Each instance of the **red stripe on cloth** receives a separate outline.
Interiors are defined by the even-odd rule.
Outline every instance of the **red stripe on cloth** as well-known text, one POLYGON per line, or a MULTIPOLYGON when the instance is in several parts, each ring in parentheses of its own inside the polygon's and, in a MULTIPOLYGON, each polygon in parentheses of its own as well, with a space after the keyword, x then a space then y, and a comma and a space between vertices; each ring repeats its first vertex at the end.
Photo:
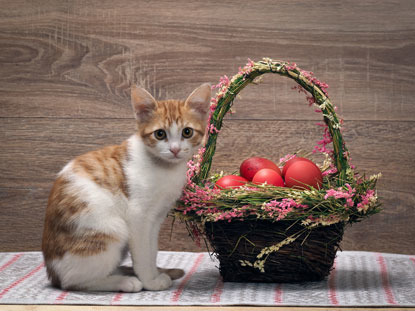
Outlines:
POLYGON ((44 267, 44 263, 41 264, 33 270, 21 278, 17 280, 7 287, 0 292, 0 299, 4 297, 3 296, 13 288, 21 283, 32 276, 44 267))
POLYGON ((55 299, 55 303, 62 303, 63 301, 69 293, 68 291, 64 291, 55 299))
POLYGON ((216 303, 220 302, 222 293, 223 293, 224 283, 222 278, 220 276, 215 287, 213 291, 213 293, 211 297, 211 301, 212 303, 216 303))
POLYGON ((10 260, 0 267, 0 272, 1 272, 18 260, 23 254, 21 253, 22 254, 17 254, 13 256, 10 260))
POLYGON ((410 259, 413 263, 415 266, 415 257, 410 257, 410 259))
POLYGON ((380 266, 381 270, 381 277, 382 283, 386 297, 386 299, 389 304, 396 305, 397 303, 394 296, 390 285, 387 267, 384 257, 380 254, 378 254, 377 260, 380 266))
POLYGON ((275 294, 274 299, 275 304, 281 304, 282 302, 282 286, 281 284, 277 284, 275 289, 275 293, 273 294, 275 294))
POLYGON ((333 268, 329 276, 328 283, 329 291, 328 295, 331 303, 333 305, 339 305, 339 302, 337 297, 336 286, 336 269, 335 271, 336 265, 336 261, 335 259, 333 266, 333 268))
POLYGON ((174 291, 172 296, 171 299, 172 302, 176 302, 179 300, 182 293, 186 285, 190 279, 192 275, 196 272, 198 267, 202 261, 204 254, 200 254, 196 259, 192 267, 188 273, 186 275, 179 285, 179 287, 174 291))
POLYGON ((115 295, 112 300, 111 303, 112 304, 116 303, 120 301, 123 295, 123 293, 119 293, 115 295))

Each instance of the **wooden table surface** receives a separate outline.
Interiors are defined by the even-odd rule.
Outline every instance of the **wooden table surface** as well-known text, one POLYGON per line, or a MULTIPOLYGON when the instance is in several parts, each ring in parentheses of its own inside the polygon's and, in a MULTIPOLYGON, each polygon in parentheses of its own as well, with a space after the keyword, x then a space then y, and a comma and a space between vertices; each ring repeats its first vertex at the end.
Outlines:
POLYGON ((168 310, 173 311, 227 311, 248 311, 252 310, 257 311, 346 311, 344 310, 353 311, 413 311, 415 308, 372 308, 370 307, 366 308, 346 307, 348 308, 334 307, 266 307, 244 306, 215 307, 193 306, 188 307, 186 306, 165 306, 167 307, 136 306, 79 306, 35 305, 0 305, 0 310, 15 311, 92 311, 116 311, 120 310, 125 311, 164 311, 168 310))

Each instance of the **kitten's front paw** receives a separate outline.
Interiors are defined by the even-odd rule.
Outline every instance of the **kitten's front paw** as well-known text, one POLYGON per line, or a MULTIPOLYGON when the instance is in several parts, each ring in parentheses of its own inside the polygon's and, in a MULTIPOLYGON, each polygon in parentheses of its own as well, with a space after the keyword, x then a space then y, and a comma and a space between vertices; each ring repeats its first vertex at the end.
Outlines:
POLYGON ((160 273, 155 279, 144 282, 143 283, 144 288, 147 290, 157 291, 164 290, 170 288, 172 284, 172 280, 171 279, 167 274, 163 273, 160 273))
POLYGON ((142 282, 136 277, 132 277, 126 276, 128 277, 124 277, 120 284, 120 291, 125 292, 131 292, 129 293, 135 292, 139 292, 142 290, 143 286, 142 282))

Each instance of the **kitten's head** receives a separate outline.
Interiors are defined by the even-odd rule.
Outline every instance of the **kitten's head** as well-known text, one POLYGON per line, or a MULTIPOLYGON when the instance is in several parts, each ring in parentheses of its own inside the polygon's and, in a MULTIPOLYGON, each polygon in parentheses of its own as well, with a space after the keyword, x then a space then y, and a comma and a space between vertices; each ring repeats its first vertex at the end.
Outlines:
POLYGON ((172 163, 176 163, 188 160, 197 150, 201 145, 205 134, 206 124, 209 112, 211 93, 211 87, 207 84, 203 84, 192 92, 188 98, 184 101, 175 100, 157 101, 145 90, 134 85, 131 90, 131 99, 133 108, 138 125, 138 134, 141 138, 147 149, 154 157, 172 163))

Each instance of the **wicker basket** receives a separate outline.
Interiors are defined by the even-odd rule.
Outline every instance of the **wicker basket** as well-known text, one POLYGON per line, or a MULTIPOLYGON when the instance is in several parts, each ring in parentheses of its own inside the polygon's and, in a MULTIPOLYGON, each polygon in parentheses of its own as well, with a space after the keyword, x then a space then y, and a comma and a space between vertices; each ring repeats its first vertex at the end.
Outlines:
POLYGON ((224 77, 218 86, 219 90, 212 102, 212 111, 208 126, 209 136, 205 146, 189 165, 188 184, 180 201, 175 210, 175 214, 186 221, 190 233, 195 239, 200 235, 209 242, 210 246, 220 263, 219 269, 224 281, 242 282, 296 282, 321 280, 330 273, 346 224, 356 222, 381 210, 374 190, 378 175, 369 179, 357 175, 350 165, 349 155, 342 137, 341 130, 342 121, 338 118, 325 89, 326 85, 317 80, 313 75, 300 69, 295 64, 267 59, 257 62, 250 62, 231 79, 224 77), (268 73, 273 73, 287 77, 297 82, 299 89, 310 95, 307 98, 310 103, 317 105, 323 114, 326 136, 333 145, 333 150, 326 153, 331 160, 332 172, 328 173, 321 189, 302 190, 269 186, 265 185, 254 189, 245 188, 219 191, 213 187, 216 178, 209 177, 209 173, 218 135, 222 125, 223 118, 230 109, 237 94, 259 76, 268 73), (293 208, 283 217, 278 214, 269 216, 263 211, 267 206, 284 202, 299 208, 293 208), (223 216, 233 214, 235 218, 227 218, 223 216))
POLYGON ((268 273, 259 273, 257 268, 246 266, 241 269, 239 260, 254 262, 258 253, 264 248, 280 242, 296 231, 301 230, 300 226, 293 221, 284 221, 274 222, 263 220, 251 220, 242 222, 230 222, 225 221, 206 223, 205 228, 206 235, 220 263, 219 269, 224 281, 237 282, 287 282, 318 281, 327 276, 332 268, 336 253, 343 235, 344 227, 343 223, 317 228, 309 233, 304 231, 303 238, 309 234, 306 240, 300 238, 293 242, 283 247, 277 252, 270 254, 265 264, 264 270, 268 273))

